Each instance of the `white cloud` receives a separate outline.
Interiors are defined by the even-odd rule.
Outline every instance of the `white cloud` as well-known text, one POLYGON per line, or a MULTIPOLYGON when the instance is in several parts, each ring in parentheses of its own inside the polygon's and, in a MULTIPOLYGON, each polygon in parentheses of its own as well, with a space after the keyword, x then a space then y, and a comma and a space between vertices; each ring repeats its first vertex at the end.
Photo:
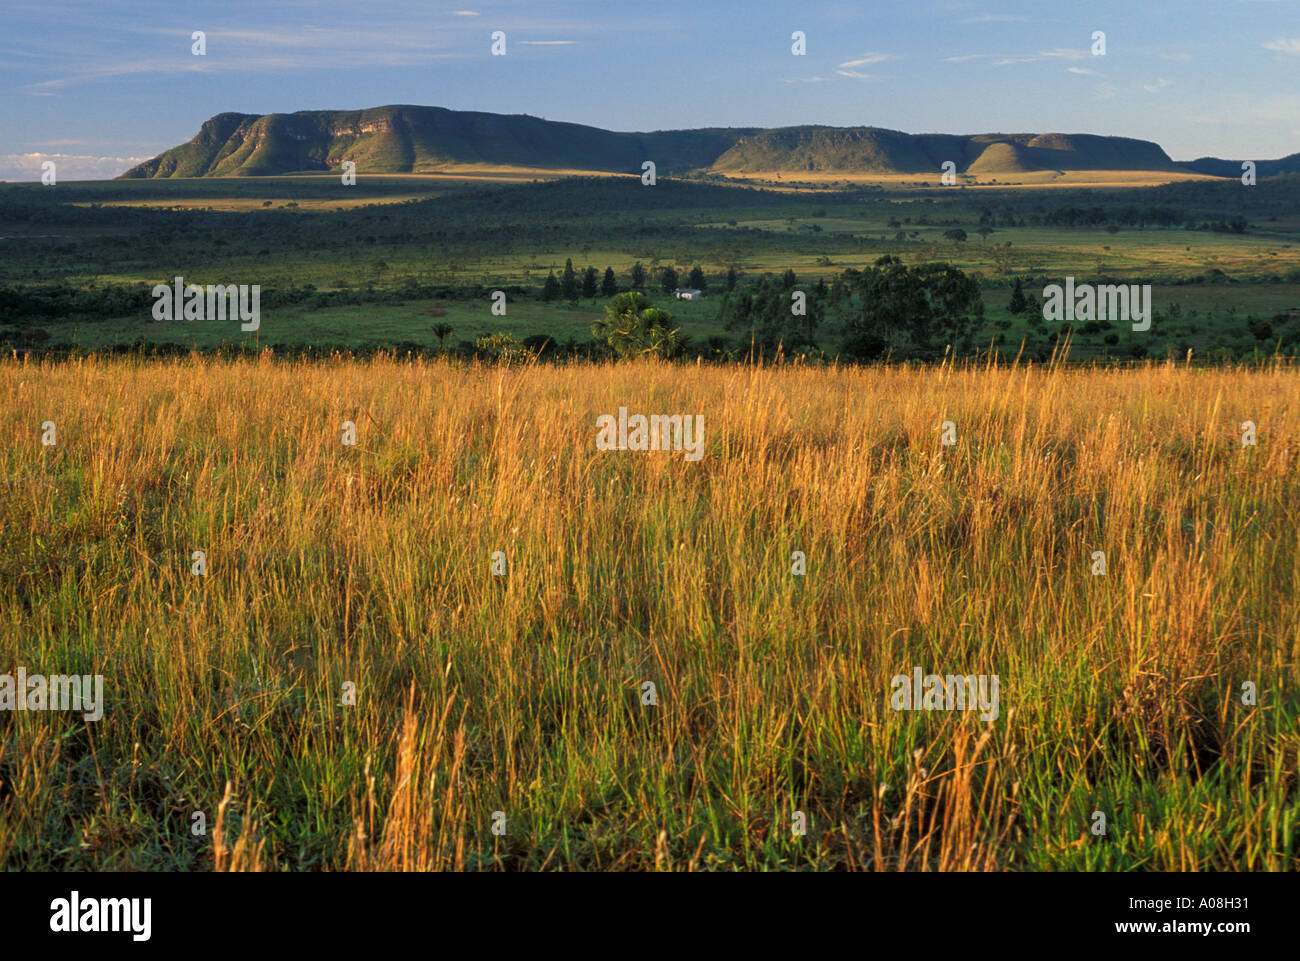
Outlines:
POLYGON ((1300 55, 1300 37, 1296 38, 1281 38, 1262 44, 1263 48, 1275 51, 1295 55, 1300 55))
POLYGON ((1086 60, 1092 58, 1089 50, 1078 50, 1067 48, 1057 48, 1052 50, 1044 51, 1032 56, 1010 56, 994 61, 993 66, 1001 66, 1037 62, 1047 59, 1068 60, 1086 60))
POLYGON ((469 10, 457 10, 449 12, 454 16, 475 17, 480 16, 480 12, 469 10))
POLYGON ((205 73, 261 73, 300 70, 377 67, 425 66, 438 60, 463 57, 467 54, 435 53, 415 47, 408 50, 360 50, 334 53, 327 59, 310 52, 288 54, 221 58, 189 56, 167 60, 159 59, 128 61, 25 85, 22 89, 30 95, 51 96, 67 87, 122 77, 152 74, 205 73))
MULTIPOLYGON (((342 26, 321 27, 309 25, 296 26, 278 26, 272 29, 234 29, 214 28, 206 31, 208 54, 213 55, 219 50, 237 44, 245 44, 276 47, 345 48, 356 49, 364 44, 377 49, 400 47, 411 49, 428 49, 430 45, 428 38, 413 32, 395 34, 390 31, 342 26)), ((163 28, 151 27, 132 28, 132 33, 175 38, 177 46, 188 56, 191 43, 189 32, 163 28)))
POLYGON ((1073 60, 1082 60, 1089 59, 1092 55, 1088 49, 1080 50, 1068 48, 1057 48, 1049 51, 1044 51, 1038 55, 1043 58, 1051 58, 1073 60))
POLYGON ((56 165, 57 181, 92 180, 112 179, 150 157, 117 157, 63 154, 59 153, 29 153, 25 154, 0 154, 0 180, 15 181, 38 181, 42 178, 42 162, 53 161, 56 165))
POLYGON ((1092 76, 1100 76, 1101 74, 1097 71, 1091 69, 1071 66, 1066 68, 1066 71, 1073 74, 1092 76))
POLYGON ((896 56, 884 53, 866 53, 860 58, 851 60, 838 64, 838 68, 847 69, 884 62, 891 60, 898 59, 896 56))
POLYGON ((836 74, 849 78, 863 80, 877 80, 882 79, 879 75, 867 74, 854 70, 836 70, 836 74))
POLYGON ((814 77, 786 79, 783 82, 787 84, 806 83, 817 83, 826 82, 826 78, 819 76, 812 76, 814 77))
POLYGON ((1159 78, 1155 84, 1149 84, 1143 85, 1145 90, 1153 93, 1172 85, 1172 82, 1164 78, 1159 78))

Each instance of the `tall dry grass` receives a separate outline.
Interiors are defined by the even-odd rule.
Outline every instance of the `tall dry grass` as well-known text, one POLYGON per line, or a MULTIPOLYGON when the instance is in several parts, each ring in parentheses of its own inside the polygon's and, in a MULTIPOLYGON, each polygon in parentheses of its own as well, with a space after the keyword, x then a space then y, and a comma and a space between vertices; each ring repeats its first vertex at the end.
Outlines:
POLYGON ((104 674, 109 705, 99 724, 59 712, 0 714, 0 868, 434 869, 1284 869, 1296 867, 1298 564, 1300 382, 1294 369, 857 368, 633 365, 501 368, 397 360, 225 361, 195 357, 169 362, 95 359, 48 365, 0 362, 0 671, 104 674), (616 410, 704 415, 706 457, 595 450, 595 417, 616 410), (999 675, 1001 715, 890 710, 890 678, 916 666, 928 672, 999 675), (207 551, 208 576, 190 575, 192 550, 207 551), (1259 446, 1242 448, 1240 424, 1258 424, 1259 446), (41 422, 55 421, 58 446, 41 446, 41 422), (791 552, 807 553, 808 575, 791 576, 791 552), (1105 551, 1109 574, 1090 575, 1092 551, 1105 551), (507 554, 508 576, 491 576, 489 556, 507 554), (357 423, 357 447, 341 444, 342 421, 357 423), (940 445, 944 420, 957 425, 957 446, 940 445), (1089 833, 1093 811, 1107 814, 1106 836, 1089 833), (656 683, 658 706, 641 704, 642 682, 656 683), (793 812, 807 814, 808 835, 792 836, 793 812), (1258 685, 1258 704, 1242 704, 1244 681, 1258 685), (345 681, 356 684, 356 705, 339 704, 345 681), (207 834, 192 834, 193 812, 205 812, 207 834), (490 832, 494 811, 505 812, 506 834, 490 832))

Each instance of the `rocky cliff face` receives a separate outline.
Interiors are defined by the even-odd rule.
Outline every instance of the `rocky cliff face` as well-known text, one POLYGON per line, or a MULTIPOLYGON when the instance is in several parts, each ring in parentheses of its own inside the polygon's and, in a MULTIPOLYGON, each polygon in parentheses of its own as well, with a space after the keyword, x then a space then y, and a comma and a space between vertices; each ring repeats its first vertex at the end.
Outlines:
POLYGON ((206 121, 194 139, 126 172, 127 178, 248 176, 337 169, 345 159, 355 161, 359 170, 374 173, 432 171, 461 164, 640 173, 642 161, 653 159, 661 176, 701 170, 729 173, 825 171, 899 173, 932 173, 951 160, 961 172, 989 174, 1047 170, 1180 170, 1157 144, 1136 139, 1069 134, 916 135, 874 127, 843 128, 814 126, 767 130, 732 128, 623 133, 529 117, 400 105, 353 111, 313 111, 263 116, 225 112, 206 121))
POLYGON ((939 170, 944 162, 952 162, 959 172, 1006 173, 1053 169, 1072 170, 1173 170, 1177 166, 1155 143, 1127 138, 1056 134, 987 134, 968 136, 933 134, 917 135, 879 128, 798 127, 774 130, 741 139, 715 161, 715 170, 739 173, 750 171, 819 171, 893 173, 929 173, 939 170))

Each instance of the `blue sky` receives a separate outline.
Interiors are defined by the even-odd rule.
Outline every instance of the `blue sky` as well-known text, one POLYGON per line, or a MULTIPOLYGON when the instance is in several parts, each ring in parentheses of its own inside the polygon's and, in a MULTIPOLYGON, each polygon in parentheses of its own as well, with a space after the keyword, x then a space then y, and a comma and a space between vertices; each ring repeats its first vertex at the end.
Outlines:
POLYGON ((0 23, 0 179, 38 179, 42 159, 56 159, 62 179, 111 176, 193 136, 206 118, 224 111, 259 113, 409 103, 532 115, 624 131, 707 126, 876 125, 912 132, 1084 132, 1156 140, 1177 160, 1212 155, 1238 159, 1270 159, 1300 151, 1300 0, 1183 0, 1165 7, 1136 0, 1090 2, 926 0, 914 3, 620 0, 418 3, 407 0, 156 2, 6 0, 0 23), (489 54, 494 30, 506 31, 507 56, 489 54), (194 30, 206 32, 207 56, 191 55, 194 30), (1090 52, 1095 29, 1106 33, 1106 56, 1090 52), (793 56, 791 33, 806 34, 806 55, 793 56))

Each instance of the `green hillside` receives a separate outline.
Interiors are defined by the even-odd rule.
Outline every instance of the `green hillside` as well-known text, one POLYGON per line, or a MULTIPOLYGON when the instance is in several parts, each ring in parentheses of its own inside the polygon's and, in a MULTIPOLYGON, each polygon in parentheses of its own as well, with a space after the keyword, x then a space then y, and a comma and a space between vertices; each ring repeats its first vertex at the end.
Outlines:
MULTIPOLYGON (((1238 178, 1242 175, 1242 161, 1205 157, 1185 163, 1181 165, 1193 171, 1214 176, 1238 178)), ((1300 153, 1295 153, 1277 160, 1256 160, 1256 177, 1261 178, 1300 173, 1300 153)))
POLYGON ((308 111, 260 116, 234 113, 221 114, 207 121, 194 139, 128 171, 124 178, 252 176, 338 169, 345 160, 354 160, 359 170, 371 172, 429 172, 460 164, 639 172, 643 161, 653 159, 664 173, 679 173, 708 165, 748 130, 699 130, 646 133, 617 133, 583 125, 550 121, 523 115, 504 115, 416 106, 389 106, 357 111, 308 111))
MULTIPOLYGON (((1158 144, 1138 139, 1077 134, 914 134, 874 127, 805 126, 773 129, 722 128, 626 133, 520 115, 507 115, 421 106, 398 105, 351 111, 314 111, 261 115, 222 113, 205 122, 195 138, 127 171, 123 178, 239 177, 338 170, 346 159, 368 173, 424 173, 465 165, 639 173, 644 160, 654 160, 661 175, 679 175, 692 171, 723 173, 830 171, 877 173, 932 173, 950 161, 962 173, 987 174, 1082 170, 1194 171, 1225 176, 1241 171, 1239 162, 1211 158, 1175 164, 1158 144)), ((1280 161, 1261 161, 1260 176, 1300 166, 1300 154, 1280 161)))
POLYGON ((989 134, 969 136, 934 134, 917 135, 878 128, 843 128, 812 126, 770 130, 742 138, 715 163, 714 170, 736 173, 751 171, 858 171, 888 173, 930 173, 951 161, 960 172, 984 173, 1021 172, 1033 170, 1175 170, 1178 166, 1155 143, 1127 138, 1055 134, 989 134))

